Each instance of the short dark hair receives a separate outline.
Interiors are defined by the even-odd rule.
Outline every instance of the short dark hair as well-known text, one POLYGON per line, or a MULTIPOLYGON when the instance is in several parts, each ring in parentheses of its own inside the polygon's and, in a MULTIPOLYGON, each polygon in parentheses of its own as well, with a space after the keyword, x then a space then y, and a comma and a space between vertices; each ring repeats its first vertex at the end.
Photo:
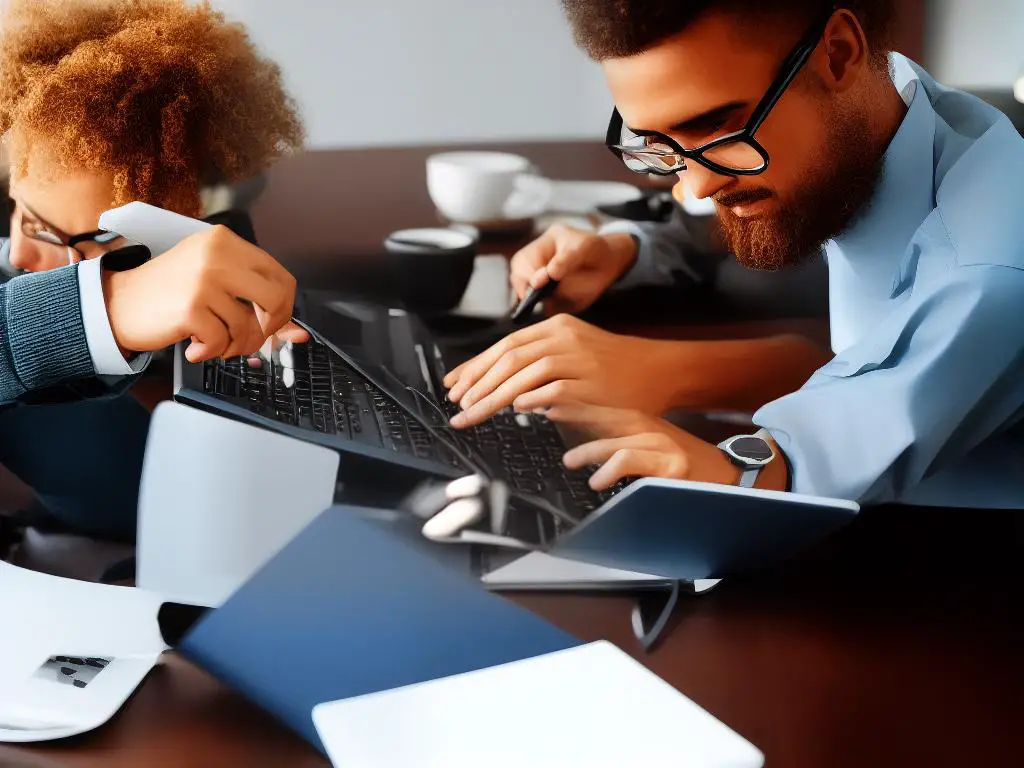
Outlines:
MULTIPOLYGON (((827 11, 830 3, 826 0, 687 0, 561 0, 564 10, 572 27, 577 44, 595 61, 637 55, 681 32, 706 12, 719 10, 765 15, 772 14, 804 19, 809 23, 815 14, 827 11)), ((840 5, 855 14, 864 30, 874 59, 882 63, 891 48, 894 7, 892 0, 848 0, 840 5)))

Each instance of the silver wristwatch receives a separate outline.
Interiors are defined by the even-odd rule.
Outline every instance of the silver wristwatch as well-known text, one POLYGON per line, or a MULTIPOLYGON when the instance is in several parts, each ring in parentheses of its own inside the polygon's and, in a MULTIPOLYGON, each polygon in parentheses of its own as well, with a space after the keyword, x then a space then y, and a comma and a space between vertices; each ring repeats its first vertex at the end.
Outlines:
POLYGON ((775 458, 775 454, 768 439, 770 436, 767 430, 761 430, 753 435, 741 435, 730 437, 718 445, 734 465, 738 466, 743 470, 738 485, 745 488, 752 488, 761 470, 775 458))

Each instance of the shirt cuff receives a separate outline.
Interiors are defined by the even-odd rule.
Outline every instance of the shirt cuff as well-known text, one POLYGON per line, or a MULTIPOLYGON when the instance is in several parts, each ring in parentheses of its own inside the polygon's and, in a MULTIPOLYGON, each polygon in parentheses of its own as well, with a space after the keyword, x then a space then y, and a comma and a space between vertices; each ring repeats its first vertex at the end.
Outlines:
POLYGON ((101 278, 103 257, 91 259, 78 264, 79 289, 83 321, 86 339, 95 373, 100 376, 113 376, 120 377, 138 374, 146 368, 151 358, 149 352, 134 356, 130 361, 126 360, 117 345, 110 324, 105 303, 101 278))
POLYGON ((629 234, 637 241, 638 247, 634 265, 614 284, 613 289, 624 289, 647 285, 672 285, 677 283, 675 272, 679 273, 693 283, 703 282, 702 276, 687 263, 684 244, 678 237, 666 238, 670 224, 648 223, 644 226, 630 220, 617 220, 604 225, 599 230, 598 234, 603 235, 616 233, 629 234), (661 237, 655 237, 655 233, 659 233, 661 237))
POLYGON ((622 290, 638 286, 661 282, 656 279, 652 279, 650 273, 651 253, 650 255, 649 239, 644 230, 634 223, 627 220, 617 220, 606 224, 598 230, 598 235, 617 234, 629 234, 637 245, 637 250, 633 265, 612 285, 612 290, 622 290))

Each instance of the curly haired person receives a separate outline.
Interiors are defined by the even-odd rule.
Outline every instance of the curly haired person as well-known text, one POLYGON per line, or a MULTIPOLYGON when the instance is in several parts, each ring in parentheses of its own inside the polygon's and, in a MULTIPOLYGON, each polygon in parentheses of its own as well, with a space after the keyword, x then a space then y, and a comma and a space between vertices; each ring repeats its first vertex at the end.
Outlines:
POLYGON ((97 229, 101 212, 137 199, 190 216, 200 215, 200 190, 211 181, 228 183, 253 177, 302 144, 304 131, 293 103, 283 88, 279 67, 259 54, 243 29, 206 4, 168 0, 14 0, 0 21, 0 122, 9 164, 12 203, 10 263, 27 272, 0 287, 0 461, 33 489, 48 512, 79 531, 128 539, 134 535, 137 494, 149 414, 124 393, 153 351, 190 338, 189 357, 194 360, 252 352, 289 321, 296 281, 267 254, 220 227, 188 239, 169 252, 125 273, 104 270, 102 255, 120 244, 97 229))

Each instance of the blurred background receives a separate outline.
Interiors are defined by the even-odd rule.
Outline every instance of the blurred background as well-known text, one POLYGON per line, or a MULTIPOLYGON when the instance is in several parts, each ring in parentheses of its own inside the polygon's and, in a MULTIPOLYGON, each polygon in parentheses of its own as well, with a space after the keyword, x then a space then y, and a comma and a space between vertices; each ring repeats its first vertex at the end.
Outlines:
MULTIPOLYGON (((518 0, 514 3, 473 0, 309 0, 285 4, 277 0, 212 0, 213 5, 244 25, 262 50, 281 65, 288 88, 297 100, 308 129, 310 156, 288 160, 263 177, 205 191, 206 213, 235 208, 254 210, 262 243, 284 257, 289 251, 338 252, 333 237, 339 210, 348 221, 371 222, 352 245, 355 250, 373 250, 393 225, 436 223, 437 217, 425 198, 424 157, 448 147, 472 146, 517 152, 531 158, 552 179, 614 179, 640 185, 643 180, 621 176, 621 169, 600 146, 612 104, 599 68, 575 48, 558 0, 518 0), (565 159, 570 142, 593 142, 587 161, 565 159), (404 218, 386 213, 383 206, 402 210, 404 218)), ((898 0, 897 49, 927 67, 941 82, 972 91, 1007 113, 1022 131, 1024 123, 1024 3, 1020 0, 898 0), (1020 80, 1020 101, 1015 100, 1013 87, 1020 80)), ((13 272, 0 254, 0 275, 13 272)))
MULTIPOLYGON (((518 0, 514 3, 473 0, 387 0, 369 3, 356 0, 283 4, 278 0, 214 0, 214 5, 245 24, 262 48, 282 65, 290 89, 300 103, 307 122, 311 148, 336 148, 506 140, 602 138, 611 103, 597 66, 575 49, 557 0, 518 0)), ((1006 110, 1017 109, 1010 102, 1013 84, 1024 66, 1024 3, 1019 0, 897 0, 900 16, 898 42, 900 51, 925 65, 943 83, 986 93, 1006 110)), ((1022 121, 1022 104, 1015 117, 1022 121)))

